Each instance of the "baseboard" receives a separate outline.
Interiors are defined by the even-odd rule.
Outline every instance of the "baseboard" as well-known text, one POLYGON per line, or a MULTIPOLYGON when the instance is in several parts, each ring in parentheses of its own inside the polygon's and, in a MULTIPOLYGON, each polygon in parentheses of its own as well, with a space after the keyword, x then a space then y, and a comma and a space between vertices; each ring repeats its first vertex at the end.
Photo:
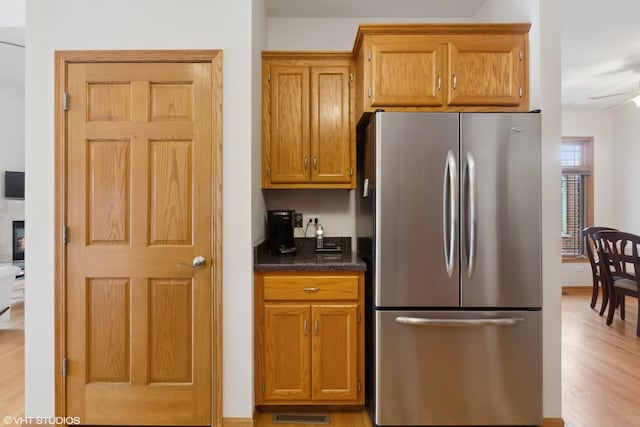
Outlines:
POLYGON ((564 427, 564 422, 562 418, 547 418, 543 419, 542 427, 564 427))
POLYGON ((563 285, 562 288, 563 291, 568 290, 592 290, 594 286, 590 285, 563 285))
POLYGON ((251 418, 223 418, 222 421, 222 427, 253 427, 254 425, 254 420, 251 418))

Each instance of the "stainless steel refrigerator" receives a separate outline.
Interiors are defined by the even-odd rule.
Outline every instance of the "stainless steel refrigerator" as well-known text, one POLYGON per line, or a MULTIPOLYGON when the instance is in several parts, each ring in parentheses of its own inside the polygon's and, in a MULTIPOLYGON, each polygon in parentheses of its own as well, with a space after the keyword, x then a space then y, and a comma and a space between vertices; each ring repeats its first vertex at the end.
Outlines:
POLYGON ((358 132, 357 237, 358 254, 369 264, 366 276, 368 404, 374 426, 481 425, 539 425, 542 421, 540 113, 423 113, 377 112, 361 122, 358 132))

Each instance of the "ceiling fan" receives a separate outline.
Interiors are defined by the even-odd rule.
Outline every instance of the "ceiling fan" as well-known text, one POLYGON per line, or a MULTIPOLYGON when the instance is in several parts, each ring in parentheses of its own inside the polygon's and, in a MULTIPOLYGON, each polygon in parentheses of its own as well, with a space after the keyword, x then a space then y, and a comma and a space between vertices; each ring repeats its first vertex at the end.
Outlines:
POLYGON ((624 97, 616 103, 606 108, 608 109, 612 109, 630 100, 634 102, 636 106, 640 108, 640 82, 638 89, 622 92, 604 95, 598 96, 589 97, 588 99, 593 100, 597 100, 602 99, 609 98, 624 97))

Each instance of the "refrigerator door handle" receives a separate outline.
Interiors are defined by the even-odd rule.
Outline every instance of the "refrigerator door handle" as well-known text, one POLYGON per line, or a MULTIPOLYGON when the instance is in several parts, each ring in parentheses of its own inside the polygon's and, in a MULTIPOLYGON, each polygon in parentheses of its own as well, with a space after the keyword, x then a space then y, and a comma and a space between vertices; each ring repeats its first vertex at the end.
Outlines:
POLYGON ((444 248, 445 266, 448 277, 452 278, 455 267, 456 259, 455 245, 456 237, 458 190, 456 158, 453 152, 449 150, 446 156, 443 185, 443 238, 444 248))
POLYGON ((468 254, 467 263, 467 277, 471 278, 475 269, 477 241, 477 179, 475 161, 471 152, 466 152, 466 170, 468 179, 467 200, 467 204, 469 212, 467 216, 469 234, 466 237, 466 241, 468 254))
POLYGON ((509 326, 524 322, 524 318, 499 318, 477 319, 456 319, 428 318, 422 318, 402 316, 395 317, 395 322, 407 325, 426 326, 443 326, 466 327, 493 326, 509 326))

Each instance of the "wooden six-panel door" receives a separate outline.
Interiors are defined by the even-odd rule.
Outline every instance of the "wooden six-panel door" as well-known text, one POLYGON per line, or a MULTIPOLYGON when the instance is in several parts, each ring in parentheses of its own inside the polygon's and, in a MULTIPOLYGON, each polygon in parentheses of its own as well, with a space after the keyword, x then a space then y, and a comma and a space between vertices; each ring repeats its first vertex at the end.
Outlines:
POLYGON ((66 350, 66 417, 78 416, 82 424, 121 425, 212 425, 212 266, 213 248, 213 127, 212 92, 212 63, 142 63, 72 63, 67 65, 66 160, 66 350), (202 256, 202 266, 192 267, 193 259, 202 256))

